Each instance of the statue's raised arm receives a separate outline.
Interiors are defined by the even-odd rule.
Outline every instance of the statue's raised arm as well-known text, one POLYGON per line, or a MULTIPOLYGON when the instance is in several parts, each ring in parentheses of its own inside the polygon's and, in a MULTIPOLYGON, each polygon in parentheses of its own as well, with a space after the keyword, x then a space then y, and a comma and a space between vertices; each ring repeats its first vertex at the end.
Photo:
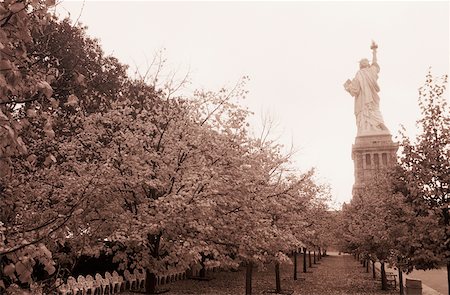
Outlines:
POLYGON ((378 46, 373 40, 370 48, 372 49, 372 65, 374 64, 378 64, 377 61, 377 50, 378 46))
POLYGON ((379 69, 380 69, 377 60, 377 50, 378 46, 373 40, 371 45, 372 53, 372 61, 371 65, 368 59, 363 59, 359 62, 360 68, 353 80, 348 79, 343 86, 355 99, 355 105, 354 110, 358 132, 358 136, 377 134, 389 134, 389 131, 386 127, 379 109, 379 98, 378 93, 380 90, 378 83, 377 84, 379 69))

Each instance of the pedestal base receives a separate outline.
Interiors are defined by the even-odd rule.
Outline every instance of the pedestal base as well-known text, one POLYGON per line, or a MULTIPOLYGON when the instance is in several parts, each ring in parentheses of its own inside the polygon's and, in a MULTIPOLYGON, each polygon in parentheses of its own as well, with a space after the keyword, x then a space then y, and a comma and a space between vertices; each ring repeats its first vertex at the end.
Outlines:
POLYGON ((359 194, 370 181, 377 170, 384 169, 391 167, 396 163, 397 159, 396 155, 398 148, 398 144, 393 142, 391 134, 375 134, 373 135, 357 136, 355 139, 355 143, 352 147, 352 158, 354 162, 354 170, 355 182, 353 188, 353 196, 359 194))

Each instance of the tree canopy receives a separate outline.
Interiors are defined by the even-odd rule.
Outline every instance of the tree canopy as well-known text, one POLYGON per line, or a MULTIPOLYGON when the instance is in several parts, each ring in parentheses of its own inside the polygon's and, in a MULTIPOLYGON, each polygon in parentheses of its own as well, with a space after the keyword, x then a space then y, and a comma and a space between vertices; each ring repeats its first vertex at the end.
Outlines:
POLYGON ((252 138, 248 131, 247 118, 250 112, 239 104, 247 92, 245 84, 249 77, 243 77, 232 89, 222 88, 217 91, 199 90, 188 96, 147 84, 144 79, 135 79, 127 75, 127 67, 111 56, 105 56, 98 41, 87 36, 85 27, 74 25, 68 20, 58 20, 47 11, 54 3, 50 1, 9 1, 0 3, 0 92, 0 207, 0 288, 10 293, 30 291, 37 294, 50 290, 55 278, 69 275, 79 257, 111 254, 122 269, 145 268, 148 275, 162 273, 175 269, 184 270, 199 262, 205 267, 234 267, 243 262, 261 264, 289 261, 288 253, 306 244, 317 247, 327 244, 325 225, 320 219, 326 218, 328 189, 315 181, 313 169, 302 173, 291 168, 290 155, 283 153, 280 145, 274 141, 252 138))

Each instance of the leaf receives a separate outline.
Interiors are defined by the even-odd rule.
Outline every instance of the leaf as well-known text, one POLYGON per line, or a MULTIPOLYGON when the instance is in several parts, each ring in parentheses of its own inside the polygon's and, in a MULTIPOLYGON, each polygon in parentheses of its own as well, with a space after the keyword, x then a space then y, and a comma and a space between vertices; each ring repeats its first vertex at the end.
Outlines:
POLYGON ((44 165, 47 166, 48 166, 52 164, 52 163, 56 163, 56 158, 51 154, 50 154, 45 158, 44 165))
POLYGON ((30 125, 29 121, 25 118, 23 120, 22 118, 19 122, 19 123, 21 126, 21 128, 25 128, 29 126, 30 125))
POLYGON ((55 271, 56 270, 54 266, 50 264, 46 264, 44 269, 46 270, 49 275, 52 275, 55 271))
POLYGON ((27 153, 27 147, 20 136, 18 137, 17 137, 16 141, 18 148, 19 152, 25 154, 27 153))
POLYGON ((29 283, 31 282, 32 266, 32 259, 30 258, 26 258, 24 259, 19 261, 15 264, 15 268, 21 282, 24 283, 29 283))
POLYGON ((11 138, 15 138, 15 133, 13 129, 8 125, 3 125, 3 126, 8 132, 11 138))
POLYGON ((0 74, 0 87, 6 87, 7 85, 7 83, 4 75, 2 74, 0 74))
POLYGON ((78 209, 74 211, 74 215, 78 215, 82 214, 84 210, 81 208, 78 209))
POLYGON ((55 131, 54 133, 53 129, 49 128, 51 129, 45 129, 44 132, 48 138, 53 139, 55 136, 55 131))
POLYGON ((45 135, 51 139, 53 139, 55 135, 55 133, 53 129, 52 130, 52 125, 50 120, 47 120, 47 121, 43 129, 45 134, 47 134, 45 135))
POLYGON ((3 5, 0 5, 0 16, 4 17, 4 13, 5 14, 8 12, 3 5))
POLYGON ((49 99, 52 95, 53 94, 53 90, 49 83, 46 81, 41 81, 37 84, 39 91, 40 91, 49 99))
POLYGON ((27 157, 27 161, 32 165, 34 165, 37 158, 38 157, 34 154, 32 154, 27 157))
POLYGON ((31 109, 31 108, 26 111, 28 117, 32 118, 36 117, 37 113, 35 109, 31 109))
POLYGON ((21 123, 22 122, 17 121, 13 121, 12 124, 13 128, 17 131, 20 131, 23 127, 21 123))
POLYGON ((25 4, 22 2, 17 2, 13 4, 9 7, 9 10, 14 13, 16 13, 24 9, 25 8, 25 4))
POLYGON ((3 269, 4 274, 10 277, 10 278, 14 278, 15 277, 14 275, 15 269, 15 265, 11 263, 11 264, 6 265, 3 269))
POLYGON ((67 106, 71 106, 73 107, 77 105, 78 103, 78 97, 72 94, 68 97, 66 104, 65 102, 66 107, 67 106))
POLYGON ((11 62, 9 60, 3 59, 1 60, 0 61, 0 70, 3 71, 10 70, 12 69, 11 62))
POLYGON ((40 244, 40 246, 39 247, 42 252, 44 256, 51 258, 52 256, 52 254, 44 244, 40 244))
POLYGON ((29 270, 27 269, 23 271, 19 276, 19 280, 23 283, 31 283, 32 281, 31 274, 33 273, 29 270))
POLYGON ((76 81, 79 84, 83 86, 86 86, 85 80, 85 76, 81 74, 77 74, 76 81))
POLYGON ((1 109, 0 110, 0 119, 3 120, 8 120, 8 117, 3 113, 1 109))
POLYGON ((55 0, 46 0, 45 2, 48 7, 54 6, 55 4, 55 0))
MULTIPOLYGON (((4 42, 8 40, 8 37, 5 31, 6 30, 0 30, 0 39, 3 43, 7 43, 8 42, 4 42)), ((5 14, 3 13, 7 11, 5 10, 6 11, 2 11, 3 7, 4 6, 0 5, 0 15, 5 14)))

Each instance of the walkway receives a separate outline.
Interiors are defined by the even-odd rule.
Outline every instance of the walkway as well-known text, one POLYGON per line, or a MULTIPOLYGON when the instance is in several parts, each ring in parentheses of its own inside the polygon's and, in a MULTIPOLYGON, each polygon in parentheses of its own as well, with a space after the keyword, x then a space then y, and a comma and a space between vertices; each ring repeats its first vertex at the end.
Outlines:
MULTIPOLYGON (((312 268, 308 268, 308 273, 302 273, 302 259, 299 259, 298 268, 299 270, 298 274, 300 279, 296 281, 293 280, 293 265, 285 265, 281 267, 282 288, 288 290, 293 290, 295 295, 305 294, 306 295, 359 295, 368 294, 377 295, 398 294, 398 291, 381 292, 380 287, 380 282, 373 280, 370 273, 365 273, 365 268, 351 256, 347 255, 337 255, 337 253, 331 253, 312 268)), ((171 289, 166 295, 186 295, 190 294, 215 295, 236 295, 245 293, 245 270, 243 268, 236 272, 226 271, 208 274, 216 278, 209 281, 184 280, 172 283, 163 287, 171 289)), ((269 269, 254 271, 253 282, 253 294, 267 294, 266 292, 274 289, 275 285, 275 277, 273 267, 269 269)))
POLYGON ((431 294, 438 294, 438 292, 441 294, 448 294, 447 272, 446 267, 441 268, 433 270, 422 271, 424 270, 415 270, 407 276, 414 279, 419 279, 425 284, 424 289, 424 295, 425 295, 425 288, 429 287, 434 289, 434 293, 429 290, 427 291, 431 294))
MULTIPOLYGON (((441 295, 448 294, 447 278, 447 274, 446 267, 443 268, 424 271, 422 270, 415 270, 408 275, 404 274, 403 283, 405 286, 406 282, 406 278, 417 279, 422 281, 422 291, 423 295, 441 295)), ((385 269, 397 274, 398 273, 397 269, 387 268, 385 269)), ((381 269, 380 268, 380 263, 375 263, 377 270, 381 269)))

